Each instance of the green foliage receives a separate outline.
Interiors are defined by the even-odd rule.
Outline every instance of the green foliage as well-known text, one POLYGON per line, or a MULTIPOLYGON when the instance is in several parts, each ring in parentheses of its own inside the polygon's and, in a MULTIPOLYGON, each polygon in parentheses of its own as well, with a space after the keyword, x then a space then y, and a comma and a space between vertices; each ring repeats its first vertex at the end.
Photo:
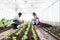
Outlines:
POLYGON ((12 40, 17 40, 15 36, 12 36, 12 40))
POLYGON ((11 21, 4 20, 0 20, 0 29, 6 28, 7 27, 11 27, 11 23, 12 25, 11 21))
POLYGON ((2 21, 0 19, 0 27, 3 27, 4 25, 2 21))
POLYGON ((26 40, 28 38, 27 35, 24 35, 22 38, 22 40, 26 40))
POLYGON ((28 35, 27 37, 28 33, 28 32, 30 28, 30 24, 28 24, 28 26, 25 32, 23 38, 22 36, 22 40, 24 40, 28 39, 28 35))
MULTIPOLYGON (((26 28, 26 31, 24 33, 23 37, 21 38, 22 40, 27 40, 28 39, 28 32, 30 28, 30 24, 28 24, 28 27, 26 28)), ((21 32, 23 30, 24 26, 22 24, 21 27, 11 33, 15 33, 18 36, 21 32), (18 30, 18 31, 17 30, 18 30), (17 31, 17 32, 16 32, 17 31)), ((33 24, 31 28, 32 34, 34 34, 32 36, 34 38, 34 40, 37 40, 37 36, 33 26, 33 24)), ((13 40, 18 40, 16 39, 17 37, 16 36, 12 36, 12 38, 13 40)), ((10 38, 10 35, 7 35, 6 38, 8 39, 8 38, 10 38)))
POLYGON ((37 36, 34 29, 33 24, 31 29, 33 34, 34 40, 37 40, 37 36))
POLYGON ((7 34, 6 39, 10 38, 10 35, 8 35, 7 34))
POLYGON ((22 26, 16 34, 17 35, 19 35, 23 29, 25 27, 22 26))

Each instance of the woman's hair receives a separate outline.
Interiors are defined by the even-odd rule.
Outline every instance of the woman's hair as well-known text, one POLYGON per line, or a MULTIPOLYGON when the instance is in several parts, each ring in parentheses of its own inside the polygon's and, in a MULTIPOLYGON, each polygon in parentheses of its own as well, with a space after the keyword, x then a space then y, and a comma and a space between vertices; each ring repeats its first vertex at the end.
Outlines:
POLYGON ((36 16, 36 13, 34 11, 33 14, 34 15, 36 16))

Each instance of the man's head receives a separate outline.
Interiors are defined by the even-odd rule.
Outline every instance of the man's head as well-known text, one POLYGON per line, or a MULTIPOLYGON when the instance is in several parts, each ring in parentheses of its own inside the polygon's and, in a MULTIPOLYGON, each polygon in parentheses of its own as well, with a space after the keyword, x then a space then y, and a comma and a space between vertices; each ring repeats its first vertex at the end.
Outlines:
POLYGON ((19 11, 18 16, 21 17, 22 13, 20 12, 19 11))

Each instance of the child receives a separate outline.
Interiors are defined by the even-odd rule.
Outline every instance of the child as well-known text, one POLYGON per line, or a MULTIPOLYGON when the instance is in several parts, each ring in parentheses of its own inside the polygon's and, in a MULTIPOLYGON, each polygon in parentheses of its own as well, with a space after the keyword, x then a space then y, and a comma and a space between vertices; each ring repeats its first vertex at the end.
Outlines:
POLYGON ((35 13, 34 11, 33 13, 33 18, 34 16, 33 22, 34 20, 35 29, 38 29, 38 26, 40 23, 39 19, 35 13))

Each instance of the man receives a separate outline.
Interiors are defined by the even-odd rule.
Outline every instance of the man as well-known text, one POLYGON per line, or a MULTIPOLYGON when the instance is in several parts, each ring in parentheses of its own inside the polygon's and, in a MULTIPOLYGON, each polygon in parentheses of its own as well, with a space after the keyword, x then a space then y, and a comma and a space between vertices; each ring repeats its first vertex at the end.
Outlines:
POLYGON ((18 14, 18 16, 14 17, 12 26, 14 26, 12 27, 16 29, 18 25, 19 25, 24 22, 20 20, 20 18, 22 14, 20 11, 18 14))

